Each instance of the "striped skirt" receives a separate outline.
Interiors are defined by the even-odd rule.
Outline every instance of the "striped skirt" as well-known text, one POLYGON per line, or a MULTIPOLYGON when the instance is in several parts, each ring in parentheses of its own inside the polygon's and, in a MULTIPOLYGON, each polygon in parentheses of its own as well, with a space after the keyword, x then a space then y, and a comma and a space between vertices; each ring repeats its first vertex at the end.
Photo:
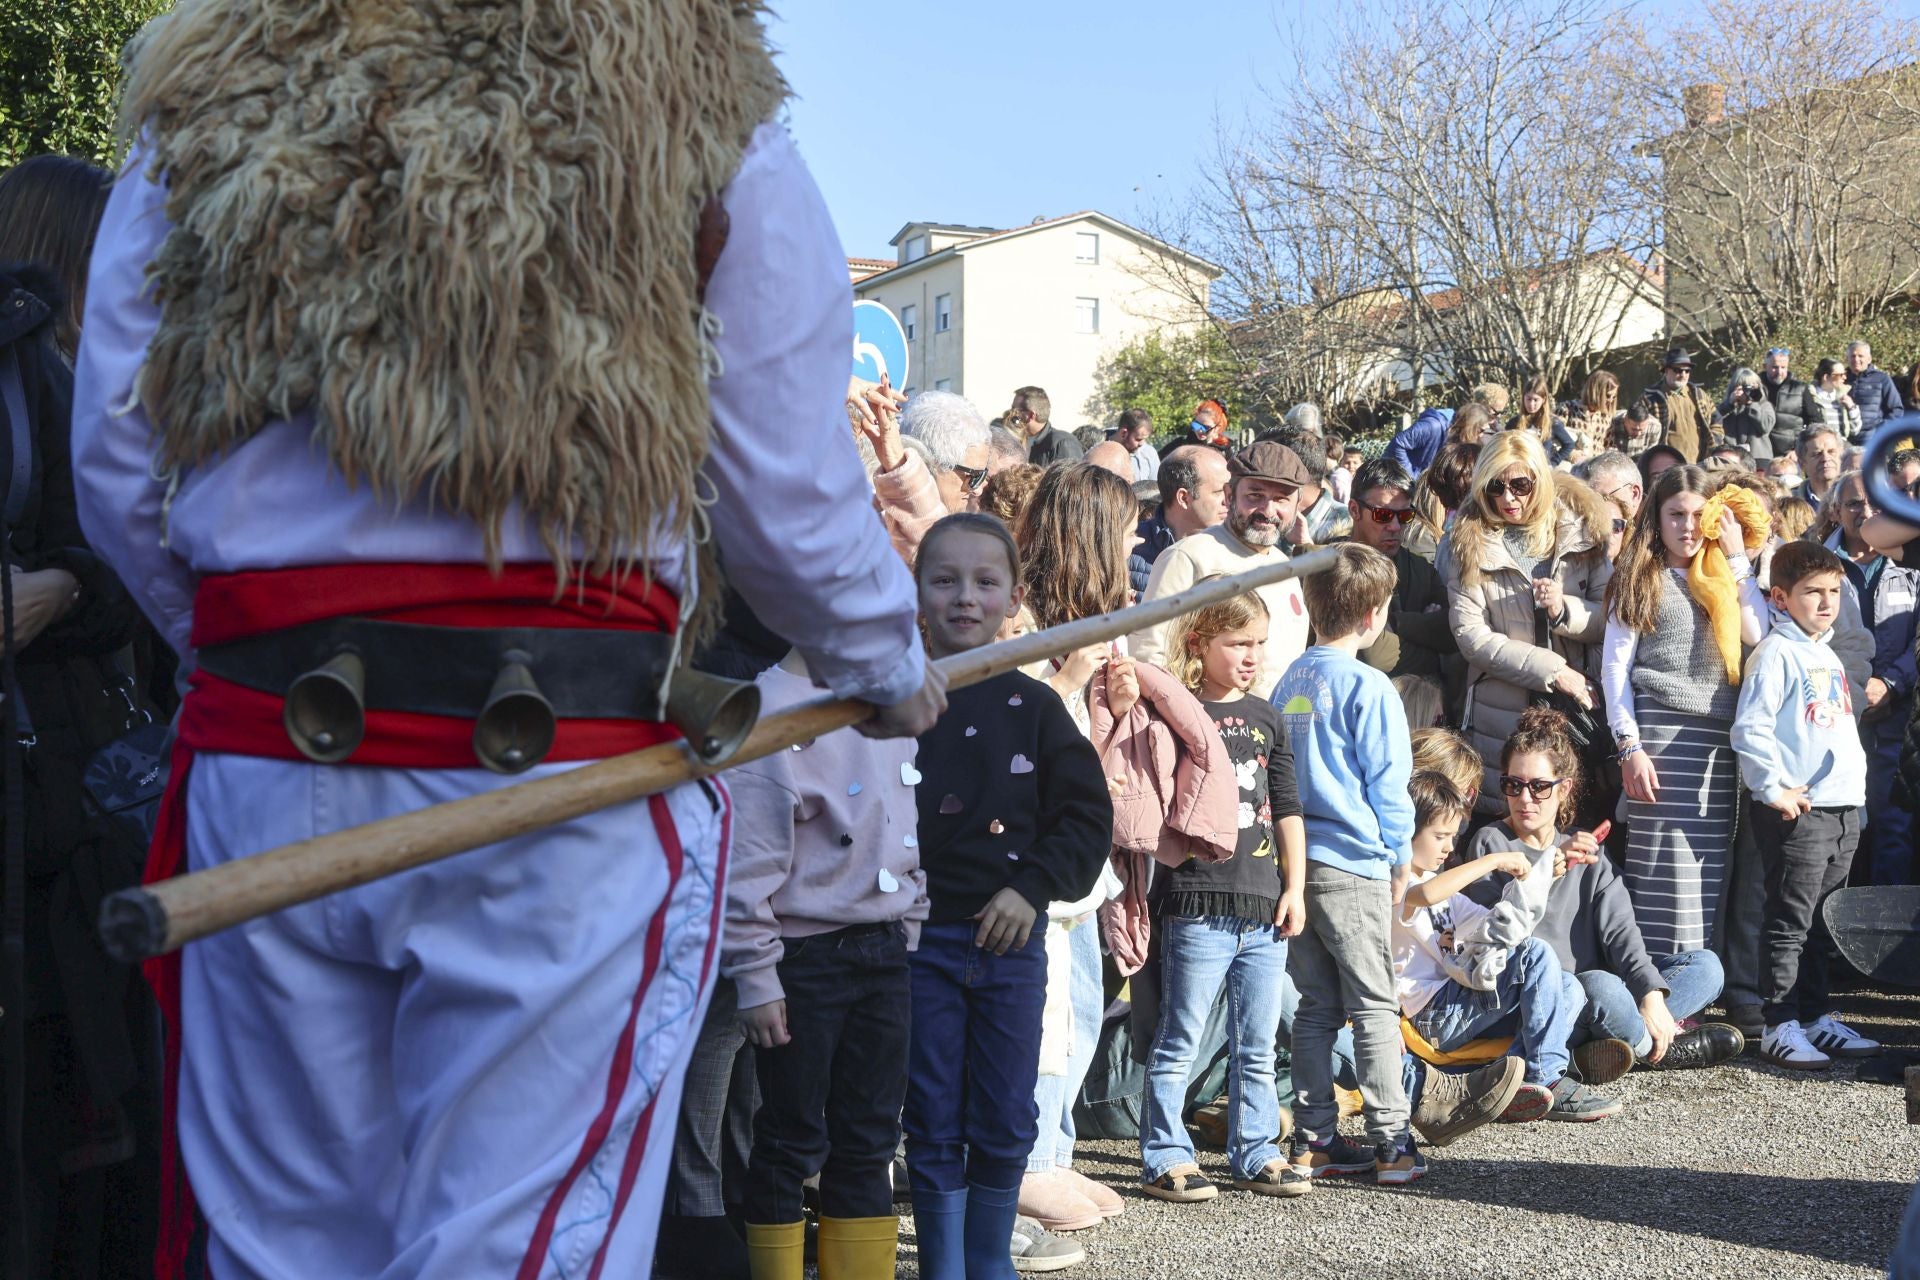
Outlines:
POLYGON ((1685 715, 1643 698, 1636 709, 1642 744, 1657 772, 1657 799, 1651 803, 1627 799, 1628 842, 1624 877, 1649 955, 1658 957, 1706 947, 1712 937, 1735 830, 1738 777, 1736 756, 1730 745, 1728 723, 1708 717, 1685 715))

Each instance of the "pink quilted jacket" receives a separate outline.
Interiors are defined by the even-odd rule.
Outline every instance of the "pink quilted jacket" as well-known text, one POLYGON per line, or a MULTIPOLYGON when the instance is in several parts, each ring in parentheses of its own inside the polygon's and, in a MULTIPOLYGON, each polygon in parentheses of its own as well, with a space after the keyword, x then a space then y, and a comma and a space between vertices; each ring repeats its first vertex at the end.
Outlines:
POLYGON ((1096 674, 1089 699, 1090 736, 1108 778, 1120 784, 1114 800, 1113 862, 1125 888, 1121 896, 1100 908, 1102 927, 1111 954, 1123 974, 1135 973, 1145 962, 1150 928, 1145 899, 1150 880, 1149 858, 1171 868, 1193 857, 1216 862, 1232 856, 1237 842, 1238 787, 1232 763, 1213 723, 1196 697, 1162 668, 1139 661, 1140 702, 1117 723, 1108 704, 1105 671, 1096 674))

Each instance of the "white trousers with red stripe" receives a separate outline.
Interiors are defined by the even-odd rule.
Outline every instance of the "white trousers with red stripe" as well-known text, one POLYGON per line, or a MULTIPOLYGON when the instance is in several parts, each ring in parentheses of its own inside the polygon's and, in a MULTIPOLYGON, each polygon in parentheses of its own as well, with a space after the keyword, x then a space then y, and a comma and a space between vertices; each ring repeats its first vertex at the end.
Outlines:
MULTIPOLYGON (((627 1278, 648 1275, 684 1071, 714 978, 729 807, 723 788, 700 784, 458 857, 279 914, 190 945, 183 960, 181 1142, 193 1191, 210 1227, 209 1268, 216 1280, 505 1280, 627 1278)), ((335 768, 208 754, 196 760, 189 788, 189 865, 198 869, 289 842, 507 784, 486 771, 335 768)))

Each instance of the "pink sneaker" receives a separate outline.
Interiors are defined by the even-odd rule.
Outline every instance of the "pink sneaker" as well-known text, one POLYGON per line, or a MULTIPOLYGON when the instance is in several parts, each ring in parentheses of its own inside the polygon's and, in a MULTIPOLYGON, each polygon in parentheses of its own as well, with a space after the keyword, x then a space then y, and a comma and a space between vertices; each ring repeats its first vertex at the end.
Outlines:
POLYGON ((1018 1195, 1018 1213, 1035 1220, 1046 1230, 1054 1232, 1070 1232, 1097 1226, 1105 1219, 1094 1203, 1081 1193, 1074 1178, 1067 1171, 1055 1169, 1045 1173, 1024 1175, 1018 1195))
POLYGON ((1112 1219, 1123 1215, 1126 1206, 1122 1198, 1108 1186, 1089 1178, 1073 1169, 1056 1170, 1072 1180, 1072 1185, 1094 1205, 1104 1219, 1112 1219))

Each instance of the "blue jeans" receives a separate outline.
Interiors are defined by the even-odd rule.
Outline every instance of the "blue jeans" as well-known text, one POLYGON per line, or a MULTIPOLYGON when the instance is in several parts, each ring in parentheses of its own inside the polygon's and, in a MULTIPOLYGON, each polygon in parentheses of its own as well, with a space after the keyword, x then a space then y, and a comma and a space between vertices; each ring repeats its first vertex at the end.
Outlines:
MULTIPOLYGON (((1098 1045, 1105 1005, 1098 923, 1091 913, 1078 921, 1046 923, 1044 928, 1067 930, 1071 963, 1068 979, 1073 1024, 1071 1049, 1065 1075, 1039 1075, 1034 1093, 1038 1116, 1038 1138, 1027 1160, 1027 1172, 1044 1173, 1056 1167, 1070 1168, 1076 1136, 1072 1110, 1098 1045)), ((1045 933, 1037 927, 1028 947, 1043 947, 1045 933)))
POLYGON ((1163 1003, 1149 1067, 1146 1102, 1141 1131, 1142 1165, 1149 1182, 1195 1156, 1182 1116, 1189 1074, 1213 1001, 1224 983, 1229 1007, 1228 1155, 1235 1177, 1249 1178, 1280 1156, 1275 1050, 1286 970, 1287 944, 1275 926, 1228 918, 1168 916, 1163 925, 1163 1003))
POLYGON ((1526 1082, 1550 1087, 1567 1073, 1569 1036, 1586 999, 1577 976, 1564 972, 1552 947, 1538 938, 1527 938, 1516 949, 1492 991, 1477 991, 1450 981, 1412 1021, 1422 1037, 1440 1051, 1451 1051, 1482 1035, 1513 1034, 1526 1066, 1526 1082))
MULTIPOLYGON (((1634 998, 1620 977, 1606 970, 1589 970, 1576 975, 1586 995, 1586 1005, 1577 1022, 1570 1042, 1577 1045, 1594 1039, 1617 1038, 1632 1046, 1636 1056, 1643 1056, 1652 1049, 1652 1041, 1634 998)), ((1696 1015, 1721 993, 1724 971, 1719 957, 1709 950, 1694 950, 1653 960, 1668 990, 1666 1004, 1675 1021, 1696 1015)))
POLYGON ((1045 951, 1037 934, 1023 948, 999 957, 974 945, 974 922, 926 924, 910 961, 911 1029, 904 1117, 910 1185, 917 1195, 963 1190, 969 1183, 997 1189, 1018 1186, 1036 1136, 1035 1088, 1046 977, 1045 951))

